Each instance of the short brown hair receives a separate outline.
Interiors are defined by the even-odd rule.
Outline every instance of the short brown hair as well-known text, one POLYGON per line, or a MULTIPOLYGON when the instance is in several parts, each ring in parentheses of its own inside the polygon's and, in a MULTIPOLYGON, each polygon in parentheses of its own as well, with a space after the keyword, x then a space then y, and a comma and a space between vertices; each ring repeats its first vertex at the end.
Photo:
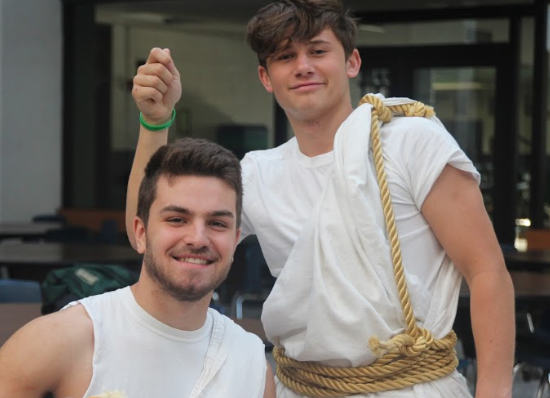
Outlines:
POLYGON ((344 48, 346 59, 350 57, 355 47, 355 39, 358 29, 355 21, 350 15, 349 10, 344 9, 340 0, 278 0, 262 8, 258 12, 248 23, 246 36, 248 44, 257 55, 261 66, 266 67, 266 62, 269 57, 276 53, 280 47, 286 45, 288 40, 299 42, 311 39, 327 27, 332 30, 344 48))
POLYGON ((216 177, 228 184, 236 192, 236 226, 240 227, 242 204, 242 196, 243 192, 241 176, 241 167, 238 159, 231 151, 217 144, 204 139, 182 138, 160 148, 153 154, 145 169, 145 175, 139 187, 137 212, 137 216, 147 225, 150 208, 156 197, 157 183, 161 176, 169 178, 180 176, 191 176, 216 177))

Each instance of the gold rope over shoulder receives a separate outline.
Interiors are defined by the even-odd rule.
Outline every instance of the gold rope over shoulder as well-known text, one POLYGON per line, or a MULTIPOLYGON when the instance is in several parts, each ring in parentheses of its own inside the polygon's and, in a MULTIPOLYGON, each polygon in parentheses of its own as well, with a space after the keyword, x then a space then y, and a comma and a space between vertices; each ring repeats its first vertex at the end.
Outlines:
POLYGON ((359 104, 369 103, 373 105, 371 121, 371 140, 375 167, 380 190, 384 215, 390 241, 393 269, 401 304, 406 320, 406 331, 382 343, 375 335, 369 339, 369 346, 379 358, 368 366, 343 368, 323 366, 315 362, 302 362, 286 357, 282 347, 274 347, 273 355, 277 365, 276 375, 285 386, 302 395, 312 397, 339 397, 362 393, 370 393, 398 389, 444 377, 454 371, 459 363, 454 349, 457 339, 453 330, 442 339, 434 339, 429 331, 418 326, 416 322, 410 301, 403 269, 400 247, 383 161, 379 129, 379 119, 384 123, 389 123, 393 115, 428 117, 435 115, 433 108, 420 102, 389 107, 385 106, 380 98, 370 94, 363 97, 359 104))

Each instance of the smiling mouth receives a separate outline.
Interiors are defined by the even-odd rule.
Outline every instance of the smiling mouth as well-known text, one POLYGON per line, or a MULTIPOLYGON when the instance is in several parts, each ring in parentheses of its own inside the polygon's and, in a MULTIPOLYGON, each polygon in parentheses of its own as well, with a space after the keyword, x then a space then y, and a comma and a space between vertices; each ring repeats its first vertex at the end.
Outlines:
POLYGON ((297 85, 291 88, 294 90, 303 89, 311 88, 312 87, 316 87, 321 85, 321 83, 306 83, 308 84, 303 84, 297 85))
POLYGON ((209 260, 205 259, 196 258, 182 257, 172 257, 176 260, 180 262, 185 262, 198 265, 208 265, 213 263, 214 261, 209 260))

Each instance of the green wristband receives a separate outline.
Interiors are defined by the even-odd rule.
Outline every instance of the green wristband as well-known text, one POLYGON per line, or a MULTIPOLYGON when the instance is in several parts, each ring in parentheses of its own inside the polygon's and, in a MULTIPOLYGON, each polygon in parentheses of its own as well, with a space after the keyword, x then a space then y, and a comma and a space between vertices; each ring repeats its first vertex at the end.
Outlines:
POLYGON ((147 123, 143 118, 143 116, 141 112, 139 117, 141 125, 148 130, 153 131, 158 131, 163 130, 168 128, 174 123, 176 116, 176 111, 177 110, 173 109, 171 119, 167 122, 163 124, 159 125, 152 125, 147 123))

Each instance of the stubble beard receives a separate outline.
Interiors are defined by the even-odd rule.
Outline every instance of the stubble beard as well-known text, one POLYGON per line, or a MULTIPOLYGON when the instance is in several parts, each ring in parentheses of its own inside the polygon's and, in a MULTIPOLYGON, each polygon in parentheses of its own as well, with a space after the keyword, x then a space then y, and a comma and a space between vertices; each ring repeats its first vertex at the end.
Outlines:
MULTIPOLYGON (((183 302, 195 302, 200 300, 220 286, 226 280, 231 266, 227 266, 225 272, 219 275, 214 275, 212 280, 205 285, 199 286, 192 284, 185 286, 180 285, 169 276, 166 271, 159 266, 154 256, 148 240, 146 246, 146 251, 144 255, 144 265, 148 275, 158 286, 161 290, 176 300, 183 302)), ((196 255, 201 253, 192 253, 196 255)))

